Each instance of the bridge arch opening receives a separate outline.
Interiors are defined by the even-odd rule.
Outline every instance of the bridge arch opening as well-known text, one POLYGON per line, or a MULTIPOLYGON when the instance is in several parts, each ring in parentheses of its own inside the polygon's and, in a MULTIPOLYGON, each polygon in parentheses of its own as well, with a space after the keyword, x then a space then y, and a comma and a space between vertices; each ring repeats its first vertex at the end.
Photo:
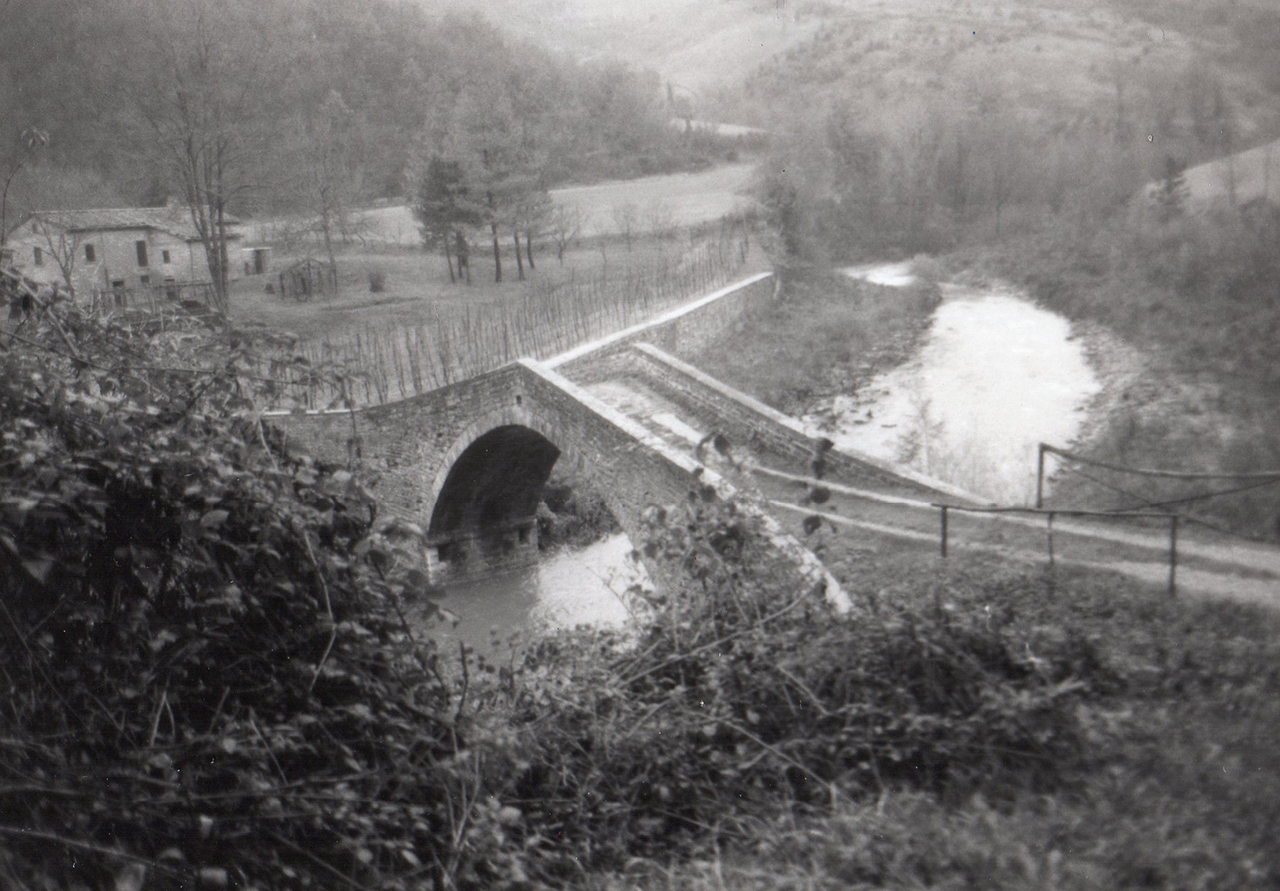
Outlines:
POLYGON ((542 490, 562 451, 540 432, 520 424, 502 424, 483 433, 463 449, 449 467, 435 500, 427 533, 439 562, 449 564, 467 564, 477 553, 491 566, 500 566, 504 556, 523 550, 536 549, 536 514, 542 490))
MULTIPOLYGON (((512 400, 473 419, 465 428, 455 433, 450 447, 440 452, 426 495, 430 511, 426 557, 430 578, 437 584, 460 582, 502 571, 528 568, 541 560, 540 539, 539 509, 547 483, 557 478, 570 481, 572 491, 597 498, 631 544, 642 539, 641 509, 651 501, 663 503, 659 496, 616 477, 616 455, 601 452, 583 437, 559 406, 544 407, 526 395, 518 405, 512 400)), ((662 572, 646 557, 641 558, 649 579, 657 580, 662 572)), ((557 538, 573 539, 576 534, 559 525, 557 538)), ((553 510, 553 530, 562 516, 553 510)))

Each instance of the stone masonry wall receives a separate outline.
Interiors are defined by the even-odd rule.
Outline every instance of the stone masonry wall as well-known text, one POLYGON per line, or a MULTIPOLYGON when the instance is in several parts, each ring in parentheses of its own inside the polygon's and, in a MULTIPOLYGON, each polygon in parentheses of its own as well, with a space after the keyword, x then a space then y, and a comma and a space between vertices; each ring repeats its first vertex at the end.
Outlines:
MULTIPOLYGON (((365 465, 382 475, 374 490, 385 510, 426 527, 447 474, 459 456, 485 432, 511 424, 533 429, 561 449, 561 461, 570 461, 590 480, 633 542, 644 541, 643 511, 650 505, 668 505, 681 501, 697 488, 711 486, 719 497, 730 497, 732 488, 712 472, 668 446, 561 375, 529 359, 422 396, 356 412, 353 417, 365 465)), ((302 448, 326 460, 345 461, 352 439, 353 413, 272 414, 267 418, 302 448)), ((839 587, 810 553, 782 531, 770 517, 760 517, 768 545, 758 557, 762 570, 804 584, 825 584, 831 597, 839 597, 839 587)), ((663 585, 664 567, 649 565, 651 575, 663 585)))

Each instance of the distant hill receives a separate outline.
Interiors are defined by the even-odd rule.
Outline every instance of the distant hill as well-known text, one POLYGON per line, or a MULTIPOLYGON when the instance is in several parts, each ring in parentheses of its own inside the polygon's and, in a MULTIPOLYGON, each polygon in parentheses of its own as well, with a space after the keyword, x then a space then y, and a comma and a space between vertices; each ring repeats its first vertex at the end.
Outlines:
POLYGON ((818 3, 797 4, 786 0, 490 0, 480 8, 460 0, 416 0, 427 9, 477 11, 510 32, 582 59, 613 57, 657 72, 664 80, 699 95, 718 87, 738 83, 746 74, 774 56, 811 38, 825 20, 818 3))
POLYGON ((1198 19, 1171 15, 1180 0, 1154 4, 1167 14, 1148 18, 1134 12, 1142 3, 1064 0, 1017 3, 898 0, 892 3, 848 0, 824 3, 822 24, 812 36, 759 67, 743 83, 737 99, 744 111, 793 107, 801 96, 806 106, 838 97, 859 107, 868 115, 896 119, 904 104, 939 103, 977 115, 997 106, 1040 118, 1045 128, 1057 131, 1122 124, 1133 138, 1155 141, 1210 124, 1207 119, 1228 104, 1234 113, 1238 139, 1274 130, 1280 122, 1280 104, 1266 73, 1241 61, 1238 30, 1229 18, 1217 27, 1207 27, 1198 19))
POLYGON ((477 10, 506 30, 581 59, 614 56, 654 70, 666 81, 693 94, 695 114, 772 128, 796 107, 814 108, 837 98, 858 107, 862 115, 896 127, 905 108, 943 106, 976 115, 997 107, 1038 119, 1052 134, 1120 128, 1123 139, 1145 142, 1155 163, 1171 153, 1192 164, 1224 153, 1209 131, 1229 107, 1236 145, 1280 131, 1280 13, 1274 0, 846 0, 492 0, 480 8, 459 0, 415 0, 426 8, 477 10))

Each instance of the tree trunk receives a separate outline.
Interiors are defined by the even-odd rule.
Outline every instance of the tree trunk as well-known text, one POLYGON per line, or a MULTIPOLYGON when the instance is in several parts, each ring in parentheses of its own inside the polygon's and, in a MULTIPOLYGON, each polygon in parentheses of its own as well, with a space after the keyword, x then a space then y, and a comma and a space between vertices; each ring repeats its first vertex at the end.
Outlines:
POLYGON ((463 278, 465 272, 465 280, 468 285, 472 284, 469 259, 470 251, 464 236, 460 229, 454 232, 455 237, 456 253, 459 279, 463 278))
POLYGON ((498 227, 497 222, 490 222, 495 269, 495 283, 502 283, 502 271, 499 242, 498 227))
POLYGON ((457 278, 455 276, 452 256, 449 245, 449 236, 446 234, 442 239, 444 251, 449 271, 450 280, 451 284, 457 284, 457 278))
POLYGON ((532 245, 533 244, 532 231, 530 230, 526 230, 525 237, 525 246, 528 263, 530 270, 536 269, 532 245))
POLYGON ((336 293, 336 276, 338 266, 333 246, 333 218, 332 211, 326 203, 322 211, 321 220, 326 254, 334 274, 336 293))
POLYGON ((524 266, 521 251, 520 239, 518 230, 513 230, 513 238, 515 250, 515 257, 517 261, 518 269, 518 279, 522 281, 525 279, 524 266))

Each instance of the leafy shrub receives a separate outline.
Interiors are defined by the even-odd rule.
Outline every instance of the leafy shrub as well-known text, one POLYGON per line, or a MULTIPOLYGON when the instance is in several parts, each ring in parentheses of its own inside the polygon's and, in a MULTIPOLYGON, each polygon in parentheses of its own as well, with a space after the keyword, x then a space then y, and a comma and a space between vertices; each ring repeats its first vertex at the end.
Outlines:
POLYGON ((480 719, 515 735, 504 747, 514 770, 492 793, 522 812, 528 873, 561 883, 581 869, 617 868, 636 855, 662 855, 678 849, 680 840, 731 837, 751 816, 811 808, 902 787, 952 794, 978 789, 998 797, 1004 788, 1051 788, 1078 763, 1083 743, 1074 708, 1082 697, 1108 686, 1112 679, 1084 640, 1026 630, 998 591, 983 591, 989 610, 941 591, 933 609, 920 613, 906 604, 868 599, 854 615, 836 616, 819 595, 752 582, 743 545, 754 534, 751 522, 730 505, 695 503, 669 517, 656 515, 650 552, 681 562, 693 581, 681 590, 653 596, 653 617, 633 643, 614 636, 549 638, 497 672, 480 719))
POLYGON ((331 884, 337 875, 383 887, 405 887, 424 862, 447 862, 447 785, 432 772, 458 745, 458 728, 448 718, 449 693, 428 650, 413 651, 397 605, 424 583, 406 546, 417 530, 376 522, 375 506, 351 471, 288 453, 251 410, 252 379, 240 374, 243 345, 225 338, 215 345, 187 330, 150 338, 74 314, 23 330, 24 344, 0 355, 0 702, 5 729, 0 747, 0 884, 9 887, 135 887, 149 876, 159 883, 288 888, 331 884), (212 373, 181 365, 185 357, 218 355, 212 373))
POLYGON ((544 487, 537 517, 540 549, 551 549, 562 546, 579 547, 588 545, 620 530, 619 525, 600 496, 577 478, 553 478, 544 487))

